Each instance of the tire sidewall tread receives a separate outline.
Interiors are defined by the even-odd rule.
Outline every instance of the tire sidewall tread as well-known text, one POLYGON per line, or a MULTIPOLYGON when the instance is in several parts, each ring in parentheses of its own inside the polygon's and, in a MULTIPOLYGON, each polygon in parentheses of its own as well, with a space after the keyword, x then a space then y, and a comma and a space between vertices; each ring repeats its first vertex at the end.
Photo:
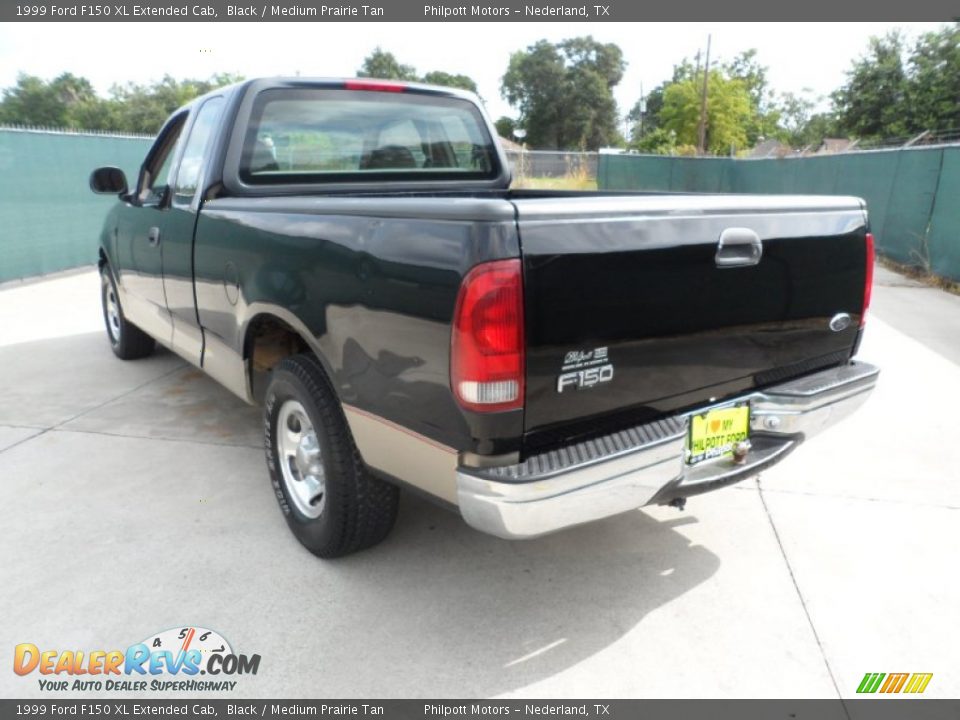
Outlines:
POLYGON ((102 312, 108 339, 115 355, 119 358, 125 360, 132 360, 147 357, 155 350, 156 341, 127 319, 121 304, 116 282, 109 265, 103 265, 100 270, 101 278, 101 298, 102 312), (106 299, 106 291, 108 284, 112 289, 117 305, 120 322, 120 339, 115 341, 110 330, 106 299))
POLYGON ((308 353, 286 357, 273 371, 264 400, 264 426, 266 461, 274 494, 292 532, 308 550, 323 558, 339 557, 373 545, 385 538, 394 524, 398 502, 398 488, 371 475, 364 465, 354 442, 343 411, 318 360, 308 353), (298 511, 287 495, 281 473, 276 437, 279 411, 287 399, 295 399, 304 407, 317 433, 326 474, 326 495, 323 513, 316 519, 307 518, 298 511))

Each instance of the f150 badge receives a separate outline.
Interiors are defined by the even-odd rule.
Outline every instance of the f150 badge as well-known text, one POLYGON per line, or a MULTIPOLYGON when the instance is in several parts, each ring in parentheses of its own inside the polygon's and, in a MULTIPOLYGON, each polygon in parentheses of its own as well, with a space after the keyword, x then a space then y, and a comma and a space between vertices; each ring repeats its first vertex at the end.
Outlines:
POLYGON ((607 347, 599 347, 591 350, 583 351, 578 350, 570 351, 565 354, 561 372, 557 380, 557 392, 562 393, 566 388, 581 389, 593 387, 599 384, 611 381, 614 375, 614 366, 609 360, 607 347))

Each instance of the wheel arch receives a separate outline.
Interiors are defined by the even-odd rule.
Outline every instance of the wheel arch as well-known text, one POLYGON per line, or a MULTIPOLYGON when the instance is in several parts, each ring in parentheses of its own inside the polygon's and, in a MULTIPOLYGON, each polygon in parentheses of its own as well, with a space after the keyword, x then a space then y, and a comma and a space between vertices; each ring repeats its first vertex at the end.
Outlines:
POLYGON ((263 304, 250 305, 248 316, 242 328, 242 345, 240 349, 246 370, 251 397, 255 403, 262 404, 270 371, 285 358, 300 353, 309 352, 319 361, 327 382, 337 399, 342 400, 333 379, 332 367, 317 338, 297 316, 282 307, 263 304))
POLYGON ((107 248, 102 244, 98 246, 98 257, 97 264, 98 270, 102 270, 104 267, 108 268, 115 281, 119 283, 119 279, 117 275, 117 268, 113 261, 107 248))

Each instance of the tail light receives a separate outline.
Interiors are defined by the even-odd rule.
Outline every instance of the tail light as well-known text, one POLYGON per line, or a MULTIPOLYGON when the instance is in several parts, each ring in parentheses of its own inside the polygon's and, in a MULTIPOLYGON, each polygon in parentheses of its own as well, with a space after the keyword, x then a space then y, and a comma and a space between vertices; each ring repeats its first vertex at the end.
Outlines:
POLYGON ((875 248, 874 237, 872 233, 867 233, 865 237, 866 257, 865 279, 863 301, 863 307, 860 320, 860 326, 863 327, 865 323, 867 313, 871 300, 875 259, 875 248))
POLYGON ((474 267, 463 280, 457 299, 453 322, 451 345, 451 385, 455 396, 463 408, 480 412, 490 412, 522 408, 524 400, 524 339, 522 271, 519 258, 485 263, 474 267))
POLYGON ((404 92, 408 87, 403 83, 378 80, 358 79, 346 80, 344 84, 344 89, 349 90, 373 91, 386 92, 404 92))

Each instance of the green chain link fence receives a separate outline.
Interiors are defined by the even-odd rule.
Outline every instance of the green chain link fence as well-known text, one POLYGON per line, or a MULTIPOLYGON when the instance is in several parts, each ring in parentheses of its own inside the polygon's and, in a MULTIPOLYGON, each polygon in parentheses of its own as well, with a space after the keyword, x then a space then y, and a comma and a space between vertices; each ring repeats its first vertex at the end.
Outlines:
POLYGON ((123 169, 132 183, 151 143, 149 138, 4 128, 0 128, 0 282, 96 263, 99 232, 106 212, 116 198, 95 195, 89 190, 88 179, 91 171, 98 166, 114 165, 123 169))
POLYGON ((866 200, 878 251, 899 262, 921 267, 944 277, 960 282, 960 147, 951 146, 852 153, 817 157, 752 160, 626 155, 601 155, 598 168, 598 185, 601 190, 627 190, 697 192, 840 194, 858 196, 866 200))

